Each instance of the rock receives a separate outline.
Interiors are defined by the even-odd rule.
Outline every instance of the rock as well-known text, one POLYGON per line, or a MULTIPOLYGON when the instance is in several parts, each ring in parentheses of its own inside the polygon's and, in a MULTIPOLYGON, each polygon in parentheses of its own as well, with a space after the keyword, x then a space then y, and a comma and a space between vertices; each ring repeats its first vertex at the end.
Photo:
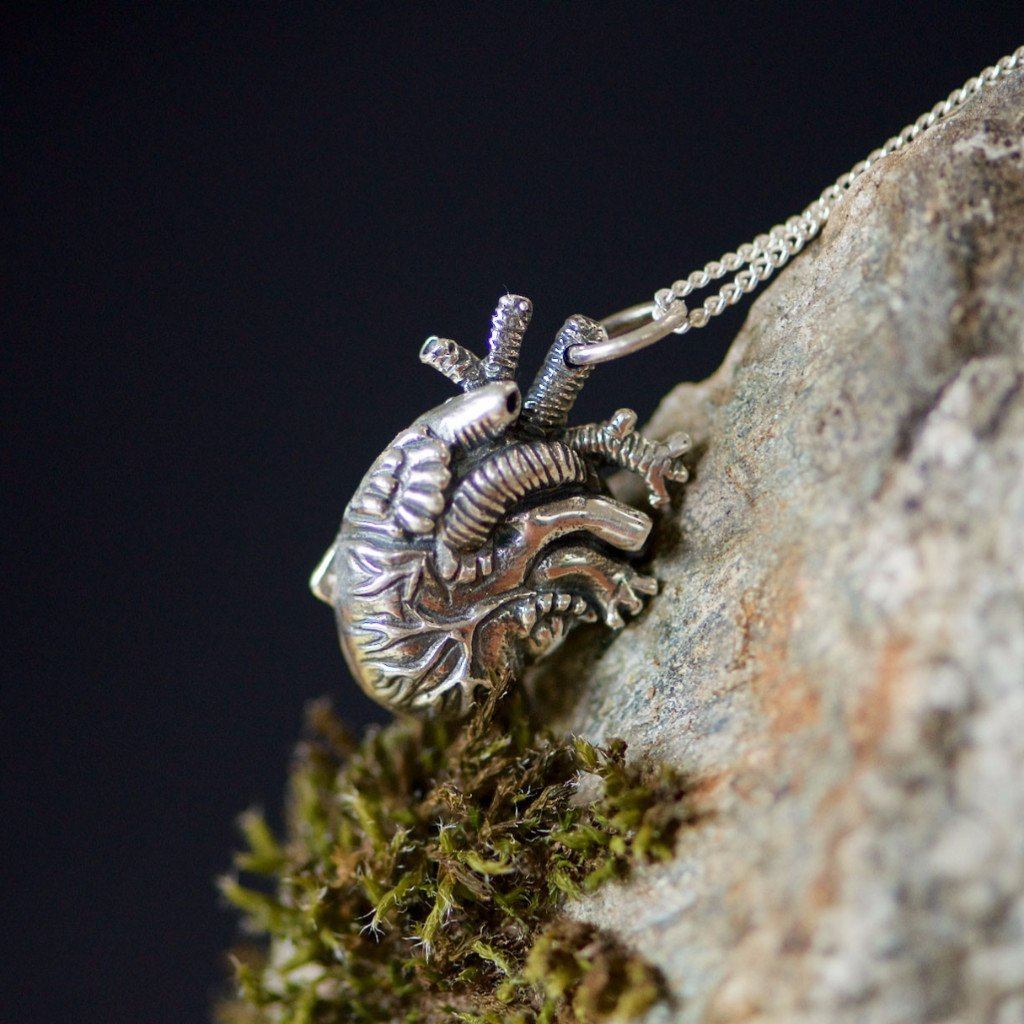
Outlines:
POLYGON ((682 384, 666 397, 651 424, 656 437, 685 428, 696 442, 695 477, 663 531, 654 567, 663 589, 644 616, 598 652, 576 642, 542 673, 540 685, 564 688, 585 664, 582 692, 562 723, 595 739, 623 735, 634 754, 649 753, 693 773, 702 819, 684 833, 675 860, 573 906, 575 916, 613 930, 663 970, 675 1003, 652 1012, 650 1021, 863 1024, 1024 1020, 1024 75, 1017 72, 861 179, 815 243, 758 298, 721 371, 702 384, 682 384))

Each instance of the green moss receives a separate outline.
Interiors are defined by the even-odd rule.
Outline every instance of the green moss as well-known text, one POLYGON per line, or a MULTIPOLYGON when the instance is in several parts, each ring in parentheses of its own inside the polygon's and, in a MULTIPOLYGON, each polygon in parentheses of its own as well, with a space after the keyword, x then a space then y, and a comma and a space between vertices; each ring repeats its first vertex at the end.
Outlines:
POLYGON ((323 703, 312 706, 308 716, 309 738, 299 748, 291 778, 286 838, 278 842, 258 812, 249 811, 240 820, 247 849, 236 857, 237 872, 221 880, 222 893, 242 912, 244 928, 257 942, 234 952, 237 994, 217 1011, 224 1024, 340 1024, 348 1022, 590 1022, 632 1019, 662 996, 655 970, 594 928, 560 917, 564 901, 627 874, 634 864, 670 857, 675 833, 688 816, 682 779, 668 770, 627 763, 621 740, 599 749, 582 739, 556 736, 533 725, 521 697, 493 701, 468 723, 395 723, 355 741, 323 703))

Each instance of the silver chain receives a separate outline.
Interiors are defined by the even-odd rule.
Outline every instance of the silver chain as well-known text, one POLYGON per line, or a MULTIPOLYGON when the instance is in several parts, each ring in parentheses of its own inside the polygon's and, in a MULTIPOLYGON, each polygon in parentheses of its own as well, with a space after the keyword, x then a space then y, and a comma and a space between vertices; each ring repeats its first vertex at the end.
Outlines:
POLYGON ((734 251, 728 252, 655 294, 655 308, 663 315, 670 313, 674 303, 730 273, 740 271, 715 294, 707 297, 701 305, 688 311, 685 320, 673 333, 681 334, 706 326, 708 322, 768 279, 819 234, 832 212, 862 175, 889 155, 904 148, 920 135, 961 107, 988 85, 1009 73, 1024 60, 1024 45, 982 71, 869 154, 824 190, 817 199, 796 215, 734 251))
POLYGON ((1024 45, 970 79, 843 174, 799 214, 720 257, 656 293, 652 301, 622 311, 602 320, 607 339, 589 346, 575 346, 567 351, 566 360, 574 366, 591 365, 616 359, 658 341, 670 333, 682 334, 701 328, 768 279, 819 234, 832 212, 862 175, 891 154, 902 149, 941 120, 948 117, 986 87, 1024 63, 1024 45), (684 300, 694 292, 734 272, 735 276, 693 310, 688 308, 684 300))

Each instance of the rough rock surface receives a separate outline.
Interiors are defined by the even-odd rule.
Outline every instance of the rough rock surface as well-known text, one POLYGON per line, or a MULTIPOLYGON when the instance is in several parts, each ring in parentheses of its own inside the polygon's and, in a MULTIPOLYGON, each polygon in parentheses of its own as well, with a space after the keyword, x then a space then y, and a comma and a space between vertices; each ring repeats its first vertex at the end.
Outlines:
POLYGON ((542 686, 568 686, 584 660, 583 687, 564 724, 593 737, 624 735, 634 753, 649 752, 693 772, 703 818, 683 835, 676 860, 576 906, 573 913, 612 929, 662 968, 675 1002, 652 1013, 650 1021, 897 1024, 1024 1021, 1024 75, 1018 73, 862 179, 817 242, 758 299, 723 368, 710 380, 674 389, 653 418, 656 437, 687 428, 696 441, 695 477, 665 529, 655 567, 664 589, 644 615, 598 653, 577 642, 541 677, 542 686))

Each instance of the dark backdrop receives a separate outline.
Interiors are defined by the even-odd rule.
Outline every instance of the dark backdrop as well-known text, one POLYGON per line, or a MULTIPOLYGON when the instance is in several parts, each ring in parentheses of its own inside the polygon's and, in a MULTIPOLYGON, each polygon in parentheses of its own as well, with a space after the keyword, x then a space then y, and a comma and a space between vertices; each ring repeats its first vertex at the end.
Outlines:
MULTIPOLYGON (((869 4, 360 5, 295 9, 294 5, 31 8, 4 23, 3 165, 13 241, 3 279, 3 415, 10 522, 4 533, 10 678, 3 691, 4 853, 4 1021, 177 1023, 203 1020, 235 922, 218 904, 211 879, 229 864, 234 815, 253 801, 277 808, 304 701, 327 692, 356 724, 379 717, 344 672, 329 611, 311 599, 305 585, 361 472, 396 431, 449 392, 415 357, 424 336, 436 332, 480 346, 494 301, 506 288, 532 296, 537 311, 526 354, 537 358, 567 314, 602 315, 635 301, 800 208, 839 173, 974 72, 1022 42, 1024 18, 1014 4, 869 4)), ((669 384, 713 369, 742 318, 736 311, 713 327, 602 369, 588 387, 581 411, 596 416, 628 403, 646 414, 669 384)))

